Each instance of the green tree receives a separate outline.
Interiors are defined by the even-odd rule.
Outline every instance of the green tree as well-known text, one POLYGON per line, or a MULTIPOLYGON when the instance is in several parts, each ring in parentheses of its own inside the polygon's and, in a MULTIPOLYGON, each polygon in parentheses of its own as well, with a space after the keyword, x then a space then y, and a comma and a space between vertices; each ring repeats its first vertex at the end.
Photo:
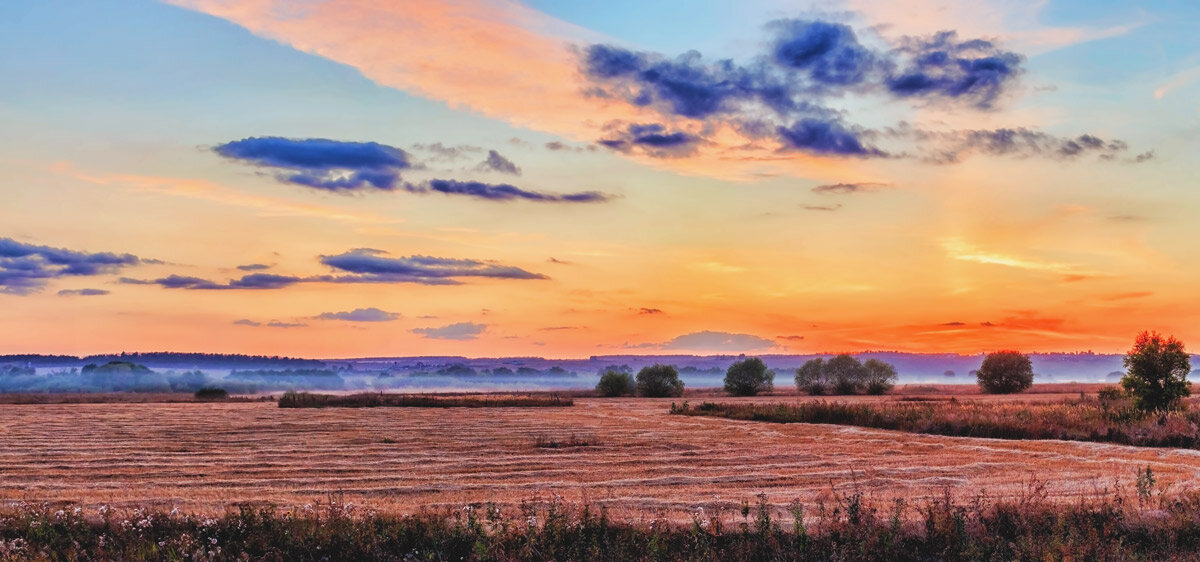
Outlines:
POLYGON ((1137 337, 1133 346, 1126 355, 1123 362, 1127 372, 1121 380, 1121 385, 1133 398, 1135 407, 1143 411, 1160 411, 1176 407, 1181 399, 1190 395, 1190 382, 1186 381, 1190 369, 1190 357, 1184 350, 1183 343, 1171 336, 1165 338, 1156 332, 1142 332, 1137 337))
POLYGON ((863 363, 863 367, 866 373, 866 389, 868 394, 877 395, 882 395, 889 391, 893 388, 898 377, 897 372, 894 366, 890 364, 880 360, 872 358, 863 363))
POLYGON ((979 387, 984 393, 993 394, 1008 394, 1021 392, 1029 388, 1032 384, 1034 375, 1031 361, 1029 357, 1017 351, 1007 350, 990 353, 986 356, 976 374, 979 387))
POLYGON ((736 396, 754 396, 761 392, 768 392, 772 390, 775 373, 769 370, 761 359, 754 357, 733 363, 727 370, 724 381, 724 388, 727 393, 736 396))
POLYGON ((597 394, 602 397, 616 397, 633 394, 635 389, 633 377, 628 373, 615 370, 607 370, 602 374, 598 383, 595 389, 597 394))
POLYGON ((641 369, 636 376, 637 394, 644 397, 673 397, 682 396, 684 384, 679 378, 678 372, 674 366, 669 365, 655 364, 641 369))
POLYGON ((798 392, 805 392, 811 395, 820 395, 825 393, 824 362, 823 358, 815 358, 806 362, 796 370, 795 381, 798 392))
POLYGON ((865 387, 867 380, 867 373, 862 363, 853 356, 846 354, 841 354, 826 362, 823 369, 824 378, 832 385, 834 394, 854 394, 865 387))

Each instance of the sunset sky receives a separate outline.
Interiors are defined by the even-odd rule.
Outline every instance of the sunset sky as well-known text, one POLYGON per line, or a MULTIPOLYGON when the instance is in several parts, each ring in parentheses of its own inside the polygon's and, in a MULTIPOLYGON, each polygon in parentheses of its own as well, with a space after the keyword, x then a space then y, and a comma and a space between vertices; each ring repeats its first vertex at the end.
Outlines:
POLYGON ((607 354, 896 350, 930 352, 1126 350, 1139 330, 1156 329, 1200 346, 1200 174, 1200 4, 1190 0, 873 0, 615 1, 505 0, 5 0, 0 6, 0 305, 0 353, 71 353, 170 350, 326 357, 422 355, 586 357, 607 354))

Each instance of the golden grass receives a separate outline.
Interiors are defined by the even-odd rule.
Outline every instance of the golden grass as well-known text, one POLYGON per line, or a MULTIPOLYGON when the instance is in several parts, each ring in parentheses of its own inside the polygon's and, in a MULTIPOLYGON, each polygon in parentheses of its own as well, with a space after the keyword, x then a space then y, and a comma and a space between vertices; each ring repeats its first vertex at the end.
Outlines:
MULTIPOLYGON (((238 501, 298 507, 341 491, 350 502, 396 513, 488 502, 511 506, 536 496, 609 507, 614 517, 641 518, 648 512, 685 520, 698 510, 734 510, 760 493, 781 510, 795 500, 810 504, 856 486, 875 499, 936 497, 948 488, 957 496, 1018 497, 1033 479, 1045 480, 1051 499, 1072 500, 1118 484, 1131 490, 1135 472, 1149 465, 1164 491, 1181 490, 1200 486, 1200 455, 1196 451, 1054 441, 1011 441, 933 436, 839 426, 799 424, 782 425, 668 415, 671 399, 578 399, 573 408, 415 409, 279 409, 272 403, 142 403, 8 405, 0 415, 0 500, 65 501, 97 505, 162 507, 217 514, 238 501), (536 439, 568 440, 571 434, 595 436, 594 446, 539 449, 536 439)), ((778 402, 778 396, 730 400, 778 402)), ((896 400, 892 397, 858 397, 863 400, 896 400)), ((1046 394, 1048 401, 1072 396, 1046 394)))

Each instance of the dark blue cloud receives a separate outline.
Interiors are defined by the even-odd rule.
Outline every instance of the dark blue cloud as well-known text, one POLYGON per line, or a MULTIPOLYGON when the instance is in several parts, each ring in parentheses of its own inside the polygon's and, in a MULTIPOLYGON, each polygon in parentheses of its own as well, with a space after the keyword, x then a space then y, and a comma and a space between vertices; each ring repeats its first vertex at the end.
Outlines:
POLYGON ((261 264, 248 264, 236 266, 238 270, 245 271, 259 271, 263 270, 270 269, 271 265, 261 264))
POLYGON ((24 295, 39 291, 52 279, 69 276, 91 276, 114 273, 125 267, 137 265, 143 261, 131 254, 89 253, 24 243, 8 238, 0 238, 0 293, 24 295))
MULTIPOLYGON (((442 258, 427 256, 389 257, 379 250, 357 249, 341 254, 321 257, 320 262, 341 272, 353 274, 349 279, 358 282, 407 282, 433 284, 456 283, 455 278, 474 277, 513 279, 548 279, 545 275, 534 273, 515 267, 467 259, 442 258)), ((334 278, 341 281, 345 282, 345 278, 334 278)))
POLYGON ((412 330, 413 333, 420 334, 429 339, 440 339, 466 341, 475 339, 486 330, 487 324, 482 324, 463 322, 436 328, 419 328, 412 330))
POLYGON ((435 179, 418 186, 410 186, 408 190, 418 192, 426 192, 430 191, 453 195, 464 195, 494 201, 526 200, 544 202, 603 202, 609 200, 609 196, 599 192, 592 191, 569 194, 555 194, 531 191, 525 190, 509 184, 491 184, 474 181, 465 181, 442 179, 435 179))
POLYGON ((226 283, 220 283, 198 277, 177 275, 173 274, 166 277, 150 280, 126 278, 121 278, 120 282, 125 284, 146 285, 156 285, 169 289, 206 290, 267 289, 278 289, 290 286, 307 280, 303 278, 290 276, 260 273, 247 275, 230 281, 226 283))
POLYGON ((630 124, 626 128, 616 131, 610 138, 597 141, 602 145, 615 150, 626 152, 636 149, 656 157, 666 157, 685 156, 695 152, 700 140, 697 136, 679 131, 670 131, 664 126, 660 124, 630 124))
POLYGON ((352 322, 385 322, 397 320, 402 316, 398 313, 389 312, 373 307, 368 308, 361 308, 350 311, 340 312, 328 312, 320 314, 315 318, 326 320, 336 320, 352 322))
POLYGON ((977 40, 960 41, 954 31, 943 31, 929 38, 910 38, 894 53, 908 59, 908 64, 899 72, 887 79, 888 92, 901 97, 920 96, 966 100, 982 109, 989 109, 1023 71, 1024 57, 1012 52, 1001 50, 989 41, 977 40))
MULTIPOLYGON (((627 124, 610 124, 607 135, 595 144, 623 152, 638 151, 657 157, 672 157, 688 153, 682 149, 706 142, 705 135, 721 126, 732 126, 754 140, 777 140, 785 149, 826 156, 865 157, 922 157, 937 161, 952 161, 964 153, 1036 155, 1056 159, 1091 153, 1108 160, 1127 148, 1121 141, 1104 141, 1087 134, 1069 139, 1029 130, 1036 138, 1003 139, 1011 132, 1002 129, 984 134, 974 131, 934 132, 908 130, 899 136, 894 128, 875 130, 856 125, 851 115, 831 108, 826 101, 849 94, 885 96, 889 98, 960 103, 981 110, 991 109, 1014 87, 1023 71, 1024 57, 983 39, 963 40, 950 30, 925 37, 905 38, 893 47, 872 47, 862 41, 852 28, 842 23, 810 20, 780 20, 768 23, 769 52, 741 64, 730 60, 706 60, 694 50, 674 58, 602 44, 585 47, 580 54, 580 70, 590 81, 587 93, 656 109, 666 121, 691 120, 685 132, 661 130, 640 135, 627 124), (869 141, 880 139, 922 144, 917 151, 885 150, 869 141)), ((1128 161, 1141 162, 1153 157, 1148 153, 1128 161)))
POLYGON ((817 84, 839 87, 853 86, 864 82, 878 65, 878 55, 859 43, 853 30, 848 25, 818 21, 792 20, 779 20, 767 26, 777 34, 772 46, 773 61, 787 68, 805 71, 808 79, 817 84))
POLYGON ((483 171, 490 171, 520 176, 522 170, 512 162, 494 150, 489 150, 487 158, 477 166, 477 169, 483 171))
POLYGON ((812 118, 800 119, 789 127, 779 127, 778 132, 780 137, 789 148, 822 155, 851 156, 861 157, 876 156, 888 156, 883 151, 865 144, 860 137, 861 133, 852 130, 837 122, 812 118))
POLYGON ((348 191, 369 188, 392 190, 400 186, 400 172, 412 167, 409 154, 398 148, 373 142, 351 142, 326 139, 291 139, 279 137, 252 137, 215 146, 213 151, 224 157, 244 161, 260 167, 276 169, 275 175, 280 181, 313 188, 332 191, 348 191))

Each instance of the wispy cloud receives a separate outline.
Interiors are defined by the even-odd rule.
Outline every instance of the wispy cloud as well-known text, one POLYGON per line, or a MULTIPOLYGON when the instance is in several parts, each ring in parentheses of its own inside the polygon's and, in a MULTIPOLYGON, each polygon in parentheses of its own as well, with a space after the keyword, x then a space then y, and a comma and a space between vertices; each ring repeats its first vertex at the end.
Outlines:
POLYGON ((467 322, 462 322, 434 328, 418 328, 411 331, 428 339, 435 339, 465 341, 475 339, 487 329, 487 325, 467 322))
POLYGON ((373 307, 361 308, 350 311, 340 312, 327 312, 316 316, 317 319, 328 320, 335 320, 353 322, 387 322, 397 320, 402 316, 399 313, 389 312, 373 307))

